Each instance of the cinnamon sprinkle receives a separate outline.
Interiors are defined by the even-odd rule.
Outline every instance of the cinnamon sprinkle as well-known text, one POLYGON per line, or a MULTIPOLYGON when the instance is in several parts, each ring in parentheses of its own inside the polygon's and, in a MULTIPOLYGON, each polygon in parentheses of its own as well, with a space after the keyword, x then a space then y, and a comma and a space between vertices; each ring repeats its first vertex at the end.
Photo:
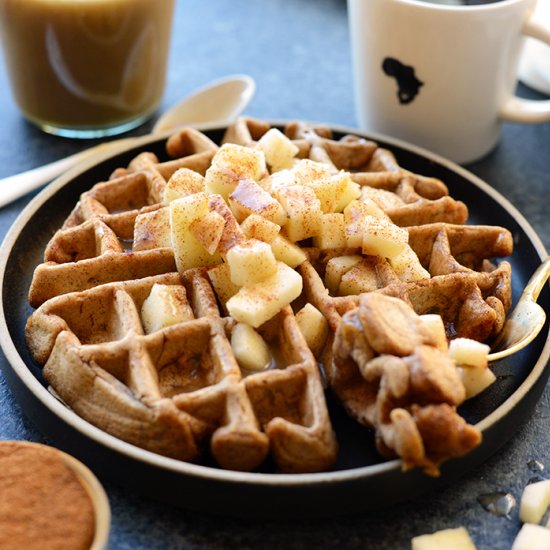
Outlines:
POLYGON ((65 464, 61 455, 55 449, 42 445, 25 442, 3 441, 0 445, 0 546, 1 550, 22 549, 60 550, 67 549, 73 550, 90 548, 94 537, 95 521, 92 501, 87 491, 71 468, 65 464))

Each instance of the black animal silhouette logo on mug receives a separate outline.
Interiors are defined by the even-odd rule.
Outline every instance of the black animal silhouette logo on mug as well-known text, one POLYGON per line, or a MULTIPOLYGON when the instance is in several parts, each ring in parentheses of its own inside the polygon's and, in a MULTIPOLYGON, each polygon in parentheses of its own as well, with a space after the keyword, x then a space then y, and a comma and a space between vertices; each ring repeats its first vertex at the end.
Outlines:
POLYGON ((398 87, 397 96, 401 104, 407 104, 412 102, 419 92, 424 83, 416 77, 414 68, 404 64, 394 58, 388 57, 383 60, 382 67, 385 74, 396 79, 398 87))

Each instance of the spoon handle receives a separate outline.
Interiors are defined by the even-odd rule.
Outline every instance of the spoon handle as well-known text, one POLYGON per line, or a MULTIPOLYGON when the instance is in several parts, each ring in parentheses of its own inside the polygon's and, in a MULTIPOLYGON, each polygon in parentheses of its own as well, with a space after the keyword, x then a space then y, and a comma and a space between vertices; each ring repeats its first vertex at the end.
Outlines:
POLYGON ((487 356, 489 362, 498 360, 513 354, 522 349, 533 341, 543 327, 546 320, 546 311, 536 302, 542 290, 550 277, 550 255, 539 266, 527 283, 513 310, 508 316, 506 323, 492 345, 494 351, 487 356))
POLYGON ((86 159, 115 144, 118 145, 122 142, 126 141, 130 141, 136 138, 124 138, 118 140, 102 143, 69 156, 53 162, 15 175, 0 179, 0 208, 30 192, 37 189, 86 159))
POLYGON ((528 282, 523 292, 523 295, 529 296, 531 300, 536 302, 542 290, 550 277, 550 256, 548 256, 537 269, 528 282))

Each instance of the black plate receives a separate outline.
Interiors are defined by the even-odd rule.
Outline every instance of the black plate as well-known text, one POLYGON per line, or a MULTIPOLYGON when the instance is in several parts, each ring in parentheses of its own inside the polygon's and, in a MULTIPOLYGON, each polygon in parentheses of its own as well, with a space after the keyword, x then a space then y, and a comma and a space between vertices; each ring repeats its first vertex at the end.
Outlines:
MULTIPOLYGON (((221 470, 212 465, 190 464, 157 455, 119 440, 94 427, 65 407, 48 392, 39 368, 30 357, 24 341, 24 326, 31 311, 27 295, 34 268, 41 261, 46 244, 65 219, 82 193, 98 181, 105 180, 114 169, 126 165, 139 151, 150 150, 164 160, 164 139, 148 137, 114 155, 90 162, 57 180, 36 197, 21 214, 4 241, 0 262, 2 297, 0 309, 0 335, 3 349, 8 361, 4 363, 6 380, 26 413, 55 444, 89 464, 99 475, 153 497, 192 509, 228 515, 280 517, 322 516, 364 511, 414 497, 453 481, 486 459, 508 440, 527 418, 540 396, 550 373, 547 364, 550 352, 548 323, 534 342, 523 351, 494 365, 497 381, 481 395, 467 402, 459 412, 483 431, 483 443, 462 459, 452 460, 443 465, 441 478, 433 479, 417 471, 401 473, 399 461, 383 461, 375 452, 372 433, 350 420, 335 401, 329 397, 329 407, 340 445, 340 458, 333 471, 315 474, 276 474, 268 469, 258 473, 244 473, 221 470)), ((411 171, 440 178, 448 185, 451 195, 469 205, 471 223, 501 225, 510 229, 514 236, 515 250, 512 259, 514 300, 547 253, 531 226, 510 203, 480 179, 458 166, 419 148, 381 136, 365 136, 394 151, 400 164, 411 171)), ((538 302, 548 311, 550 298, 546 287, 538 302)), ((215 141, 221 140, 223 129, 204 130, 215 141)), ((348 128, 334 128, 336 138, 346 133, 364 134, 348 128)))

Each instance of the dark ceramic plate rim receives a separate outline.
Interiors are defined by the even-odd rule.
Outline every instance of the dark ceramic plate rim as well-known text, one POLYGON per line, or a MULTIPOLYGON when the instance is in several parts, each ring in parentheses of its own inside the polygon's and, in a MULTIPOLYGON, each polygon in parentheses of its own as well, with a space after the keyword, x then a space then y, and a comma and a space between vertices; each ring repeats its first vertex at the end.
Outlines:
MULTIPOLYGON (((387 474, 392 472, 399 473, 401 463, 397 460, 342 470, 308 474, 280 474, 227 471, 197 464, 187 463, 155 454, 120 440, 86 422, 52 396, 34 375, 21 357, 11 337, 4 309, 4 287, 7 264, 14 245, 25 226, 40 207, 77 177, 99 163, 126 153, 144 151, 144 146, 163 141, 169 134, 157 136, 145 136, 120 145, 115 151, 111 149, 87 161, 56 180, 35 197, 21 213, 6 236, 0 252, 0 285, 3 291, 3 298, 0 302, 0 338, 3 351, 14 374, 39 402, 60 420, 96 444, 130 459, 183 476, 228 484, 249 484, 260 487, 281 486, 304 488, 313 485, 348 482, 387 474)), ((451 171, 498 204, 513 217, 541 260, 547 255, 544 245, 522 214, 506 199, 477 176, 444 158, 411 144, 382 135, 362 132, 354 128, 329 125, 334 131, 341 134, 350 133, 370 138, 386 146, 395 148, 451 171)), ((546 368, 550 354, 550 336, 547 325, 539 338, 546 338, 540 354, 526 378, 512 394, 489 414, 475 425, 484 432, 506 416, 526 397, 543 374, 547 375, 546 368)), ((194 126, 205 131, 221 130, 218 124, 194 126)), ((269 121, 276 126, 283 126, 287 120, 269 121)))

